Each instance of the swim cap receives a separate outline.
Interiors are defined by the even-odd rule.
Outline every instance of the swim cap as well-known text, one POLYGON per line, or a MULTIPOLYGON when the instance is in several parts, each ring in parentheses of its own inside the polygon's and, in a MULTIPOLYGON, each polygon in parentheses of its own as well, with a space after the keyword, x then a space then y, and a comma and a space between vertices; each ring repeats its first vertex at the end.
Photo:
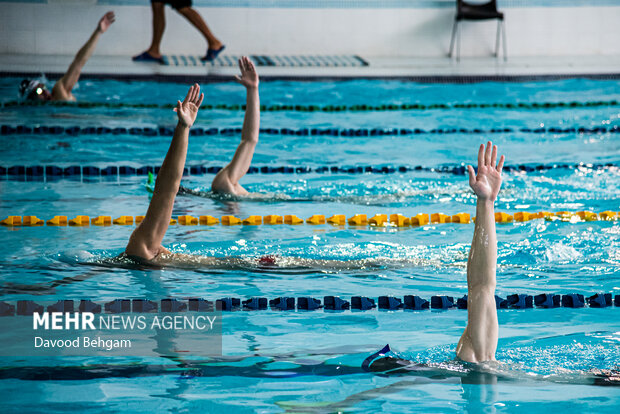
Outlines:
POLYGON ((19 91, 21 98, 26 99, 34 99, 33 93, 36 93, 36 95, 40 95, 43 91, 47 89, 45 85, 41 80, 37 79, 33 80, 29 79, 25 79, 20 83, 19 91))
POLYGON ((259 257, 258 263, 259 265, 264 266, 275 266, 276 264, 276 257, 274 256, 268 255, 270 256, 264 256, 260 258, 259 257))

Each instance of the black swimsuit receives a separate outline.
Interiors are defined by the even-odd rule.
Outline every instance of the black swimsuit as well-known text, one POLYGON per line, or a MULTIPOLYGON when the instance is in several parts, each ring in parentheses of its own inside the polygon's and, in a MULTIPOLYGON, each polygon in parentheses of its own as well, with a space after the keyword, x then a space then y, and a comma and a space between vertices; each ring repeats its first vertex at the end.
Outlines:
POLYGON ((151 3, 163 3, 168 4, 172 7, 177 10, 179 10, 186 7, 191 7, 192 5, 192 0, 151 0, 151 3))

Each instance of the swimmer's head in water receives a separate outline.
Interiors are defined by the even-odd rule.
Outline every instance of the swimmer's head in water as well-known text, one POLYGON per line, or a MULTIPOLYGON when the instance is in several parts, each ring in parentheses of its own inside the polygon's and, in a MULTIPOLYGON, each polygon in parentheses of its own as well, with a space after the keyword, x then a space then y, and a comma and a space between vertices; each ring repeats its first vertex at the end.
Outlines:
POLYGON ((24 100, 35 101, 47 101, 51 100, 52 96, 46 85, 39 80, 24 79, 21 83, 19 89, 20 95, 24 100))

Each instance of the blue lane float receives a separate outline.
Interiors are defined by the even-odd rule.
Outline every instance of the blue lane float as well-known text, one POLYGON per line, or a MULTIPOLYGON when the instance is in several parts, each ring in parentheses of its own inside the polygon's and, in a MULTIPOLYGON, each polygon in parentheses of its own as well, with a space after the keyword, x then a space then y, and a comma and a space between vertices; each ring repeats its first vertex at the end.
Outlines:
POLYGON ((324 296, 324 308, 327 310, 341 311, 346 310, 350 308, 350 302, 342 299, 337 296, 324 296))
POLYGON ((16 311, 18 315, 31 315, 35 313, 39 313, 40 314, 44 312, 44 307, 30 300, 23 300, 17 302, 16 311))
POLYGON ((89 300, 81 300, 78 308, 79 312, 101 313, 102 309, 102 306, 89 300))
POLYGON ((369 298, 367 297, 357 296, 353 296, 351 299, 351 309, 360 310, 367 310, 372 309, 376 307, 374 299, 369 298))
POLYGON ((598 293, 594 295, 587 298, 590 307, 602 308, 612 306, 612 295, 609 293, 602 294, 598 293))
POLYGON ((390 296, 380 296, 378 299, 378 308, 384 310, 395 310, 399 309, 403 306, 402 301, 400 298, 398 298, 390 296))
POLYGON ((534 297, 534 302, 537 307, 548 308, 553 308, 560 307, 561 304, 560 299, 560 295, 554 294, 539 294, 534 297))
POLYGON ((585 307, 585 304, 584 295, 580 294, 574 294, 576 293, 572 294, 562 295, 561 300, 562 307, 576 308, 585 307))
MULTIPOLYGON (((285 174, 285 175, 314 173, 319 174, 345 174, 349 175, 376 174, 388 175, 397 173, 420 172, 460 175, 465 175, 467 170, 465 165, 459 164, 455 165, 443 165, 432 167, 417 165, 388 165, 372 166, 368 165, 356 166, 308 166, 290 165, 274 166, 270 165, 262 166, 251 166, 247 174, 285 174)), ((145 176, 151 173, 157 174, 161 166, 144 166, 136 167, 125 165, 116 165, 100 167, 89 165, 82 166, 78 165, 65 166, 47 165, 16 165, 14 166, 0 166, 0 177, 12 179, 21 179, 25 177, 74 177, 78 176, 93 177, 145 176)), ((619 165, 612 163, 582 163, 572 164, 563 163, 559 164, 506 165, 503 170, 513 173, 536 173, 554 170, 580 170, 584 169, 594 171, 619 168, 619 165)), ((184 168, 184 175, 198 176, 208 174, 217 174, 224 166, 192 165, 184 168)))
POLYGON ((198 312, 209 312, 214 310, 214 305, 212 301, 209 301, 202 298, 190 298, 188 301, 188 307, 189 311, 198 312))
POLYGON ((508 308, 513 309, 524 309, 533 307, 533 298, 531 295, 521 294, 511 294, 513 295, 508 295, 507 300, 508 304, 508 308))
POLYGON ((15 305, 4 302, 0 302, 0 316, 10 316, 15 315, 15 311, 16 309, 15 305))
POLYGON ((47 307, 47 311, 49 312, 72 313, 74 312, 74 302, 71 300, 60 300, 54 304, 47 307))
POLYGON ((269 301, 269 304, 272 309, 284 311, 289 310, 295 310, 295 297, 279 297, 269 301))
POLYGON ((243 308, 249 310, 263 310, 267 309, 268 303, 268 302, 267 298, 260 297, 255 297, 242 301, 243 308))
MULTIPOLYGON (((544 102, 478 102, 456 103, 402 103, 380 104, 328 105, 273 104, 260 106, 261 112, 285 111, 306 112, 340 112, 349 111, 353 112, 380 111, 410 111, 466 109, 483 109, 487 108, 504 109, 521 109, 584 108, 611 107, 620 105, 616 99, 607 101, 566 101, 544 102)), ((170 109, 174 108, 174 104, 111 102, 88 102, 84 101, 74 102, 42 102, 13 100, 0 103, 0 108, 29 107, 49 107, 47 106, 78 108, 103 108, 170 109)), ((303 66, 309 63, 286 56, 280 57, 251 56, 257 64, 286 66, 288 65, 303 66)), ((201 106, 201 110, 215 110, 244 111, 247 106, 236 104, 205 104, 201 106)), ((336 66, 354 66, 358 66, 359 61, 363 61, 362 65, 367 66, 366 62, 358 56, 350 57, 336 57, 336 66)), ((177 64, 195 64, 200 61, 198 57, 172 56, 164 56, 164 60, 177 64)), ((230 55, 218 59, 220 63, 226 60, 225 66, 236 66, 237 59, 230 55)), ((312 66, 324 66, 334 57, 324 56, 312 66)))
POLYGON ((299 297, 297 300, 297 309, 300 310, 314 310, 318 309, 322 307, 321 302, 320 300, 315 298, 309 297, 299 297))
POLYGON ((241 299, 237 298, 227 297, 216 300, 215 305, 215 309, 221 311, 231 311, 231 310, 239 308, 241 304, 241 299))
MULTIPOLYGON (((159 301, 143 299, 115 299, 111 301, 98 303, 91 300, 82 299, 76 307, 77 301, 61 299, 46 306, 30 300, 19 300, 13 303, 0 301, 0 316, 29 315, 46 312, 66 312, 119 313, 184 312, 189 311, 193 312, 232 311, 239 310, 256 311, 269 309, 279 311, 316 311, 320 309, 327 311, 369 311, 375 309, 382 311, 417 310, 448 310, 454 308, 466 310, 468 297, 465 295, 455 301, 453 296, 436 295, 431 297, 430 301, 415 295, 407 295, 403 297, 387 296, 379 296, 377 300, 363 296, 354 296, 347 300, 339 296, 327 295, 320 299, 312 296, 292 297, 279 297, 271 299, 264 297, 253 297, 246 299, 234 297, 225 297, 212 301, 201 298, 178 299, 174 298, 166 298, 159 301)), ((620 307, 620 295, 614 296, 610 293, 597 293, 591 296, 575 293, 561 295, 549 293, 545 293, 534 296, 526 294, 512 294, 505 298, 495 295, 496 309, 529 310, 527 309, 597 308, 620 307)))
POLYGON ((112 301, 104 304, 104 308, 107 313, 131 313, 131 301, 127 299, 116 299, 112 301))
POLYGON ((448 309, 454 307, 454 298, 449 296, 432 296, 431 299, 431 308, 434 309, 448 309))
MULTIPOLYGON (((430 129, 412 128, 303 128, 298 129, 288 128, 260 128, 259 132, 264 135, 360 137, 371 136, 404 136, 426 134, 436 135, 457 134, 501 134, 514 133, 537 134, 595 134, 620 133, 620 126, 616 125, 606 126, 587 127, 581 126, 562 128, 557 127, 519 128, 512 128, 508 127, 484 129, 480 128, 436 128, 430 129)), ((13 126, 4 124, 0 126, 0 135, 37 135, 41 134, 78 136, 83 135, 126 135, 151 137, 160 136, 172 136, 173 128, 164 126, 150 127, 119 127, 115 128, 88 126, 83 127, 77 126, 41 126, 33 128, 26 125, 13 126)), ((218 135, 228 136, 241 134, 241 128, 204 128, 195 125, 190 132, 191 136, 218 135)))
POLYGON ((429 309, 430 305, 428 301, 418 296, 412 295, 404 295, 404 309, 413 310, 420 310, 429 309))
POLYGON ((133 299, 132 302, 132 311, 135 313, 143 313, 158 312, 158 304, 156 301, 152 301, 143 299, 133 299))
POLYGON ((185 302, 175 299, 161 299, 161 312, 182 312, 187 310, 188 306, 185 302))

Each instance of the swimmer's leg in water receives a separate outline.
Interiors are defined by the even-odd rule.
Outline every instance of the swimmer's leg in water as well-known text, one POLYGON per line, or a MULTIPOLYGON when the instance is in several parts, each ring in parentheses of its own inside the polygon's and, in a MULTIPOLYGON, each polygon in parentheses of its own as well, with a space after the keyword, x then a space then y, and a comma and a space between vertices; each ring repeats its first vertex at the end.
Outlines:
POLYGON ((150 261, 166 250, 161 244, 170 222, 174 202, 181 180, 185 163, 188 144, 189 130, 195 120, 205 94, 200 94, 200 86, 195 83, 189 90, 183 102, 178 101, 175 109, 178 117, 178 122, 168 151, 158 174, 150 204, 144 219, 137 227, 132 234, 125 250, 126 255, 139 257, 150 261))
POLYGON ((239 183, 240 179, 246 174, 250 166, 259 137, 260 115, 260 107, 258 87, 259 83, 259 78, 253 63, 248 57, 242 57, 239 61, 239 65, 241 72, 241 76, 236 76, 236 80, 241 84, 246 87, 246 109, 242 132, 241 141, 233 157, 232 161, 217 173, 212 183, 212 191, 222 193, 237 195, 247 195, 248 193, 239 183))

